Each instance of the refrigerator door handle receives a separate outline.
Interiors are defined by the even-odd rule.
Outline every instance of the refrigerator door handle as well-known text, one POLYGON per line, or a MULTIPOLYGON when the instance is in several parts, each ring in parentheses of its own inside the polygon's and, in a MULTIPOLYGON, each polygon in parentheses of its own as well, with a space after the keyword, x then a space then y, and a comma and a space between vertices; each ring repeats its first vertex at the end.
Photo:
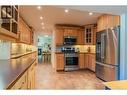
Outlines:
POLYGON ((113 68, 112 69, 116 67, 114 66, 105 64, 98 62, 95 63, 109 68, 113 68))

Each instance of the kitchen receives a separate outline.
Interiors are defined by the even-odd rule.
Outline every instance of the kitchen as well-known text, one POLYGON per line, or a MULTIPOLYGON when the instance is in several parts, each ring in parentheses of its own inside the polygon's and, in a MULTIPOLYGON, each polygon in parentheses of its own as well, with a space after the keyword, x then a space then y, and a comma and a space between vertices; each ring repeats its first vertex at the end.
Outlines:
POLYGON ((116 63, 119 63, 117 59, 117 53, 119 56, 119 50, 117 50, 119 42, 119 36, 118 31, 119 33, 120 17, 121 16, 102 13, 91 12, 85 11, 80 11, 72 9, 66 9, 62 7, 52 6, 1 6, 1 17, 0 17, 2 21, 0 31, 0 53, 3 53, 0 55, 1 75, 2 79, 0 81, 3 85, 0 86, 1 89, 47 89, 104 89, 105 85, 109 89, 105 82, 106 81, 110 81, 119 80, 118 76, 119 72, 118 70, 119 66, 115 68, 116 63), (51 58, 51 63, 47 65, 45 64, 38 64, 38 54, 37 50, 38 36, 40 35, 52 35, 53 41, 52 39, 51 58), (67 83, 61 84, 63 77, 63 83, 70 78, 72 78, 72 84, 67 83), (96 78, 89 82, 88 86, 83 87, 85 82, 86 86, 89 78, 96 78), (90 76, 86 81, 82 75, 83 73, 90 76), (45 21, 46 16, 49 21, 42 25, 43 20, 45 21), (76 76, 70 77, 72 73, 78 76, 77 80, 75 80, 76 76), (50 16, 52 11, 55 15, 50 16), (57 78, 50 80, 54 77, 58 77, 58 83, 57 78), (53 23, 53 20, 55 20, 57 19, 59 20, 53 23), (83 78, 82 82, 80 83, 80 78, 83 78), (3 66, 7 66, 5 70, 4 70, 3 66), (51 83, 55 81, 56 85, 51 83), (29 11, 33 9, 33 13, 29 11), (44 18, 40 15, 44 14, 44 18), (61 17, 57 17, 58 13, 61 17), (106 38, 110 37, 110 41, 106 38), (68 84, 68 88, 64 85, 68 84), (79 84, 79 88, 75 88, 79 84), (38 32, 36 31, 43 31, 44 32, 38 32), (114 68, 112 69, 108 68, 106 67, 114 68), (100 88, 95 86, 101 86, 100 88), (111 63, 112 66, 108 65, 111 63), (36 15, 31 15, 34 13, 36 15), (11 74, 13 76, 8 76, 11 74), (85 20, 82 19, 85 17, 85 20), (80 21, 77 19, 80 18, 80 21), (108 64, 104 63, 108 62, 108 64), (81 70, 81 74, 79 73, 81 70), (92 81, 96 81, 95 83, 92 81))

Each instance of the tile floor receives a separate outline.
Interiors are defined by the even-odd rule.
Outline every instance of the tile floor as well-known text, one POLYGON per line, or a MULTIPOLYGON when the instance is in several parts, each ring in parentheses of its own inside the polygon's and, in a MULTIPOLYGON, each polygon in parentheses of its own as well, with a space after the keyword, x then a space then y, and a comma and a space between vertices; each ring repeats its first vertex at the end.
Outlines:
POLYGON ((77 90, 75 89, 80 90, 91 90, 100 89, 104 89, 104 85, 103 85, 101 80, 97 78, 96 77, 94 73, 88 70, 83 70, 68 72, 56 72, 52 69, 51 64, 47 63, 42 63, 37 65, 36 78, 36 89, 53 90, 53 89, 64 90, 77 90))

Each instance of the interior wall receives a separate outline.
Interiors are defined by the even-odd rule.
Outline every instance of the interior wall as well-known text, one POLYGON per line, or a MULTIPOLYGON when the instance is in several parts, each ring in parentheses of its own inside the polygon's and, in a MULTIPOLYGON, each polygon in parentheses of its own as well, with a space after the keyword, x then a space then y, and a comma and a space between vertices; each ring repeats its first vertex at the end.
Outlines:
POLYGON ((120 79, 122 80, 127 79, 127 13, 125 13, 121 15, 120 18, 121 22, 120 23, 121 28, 120 29, 120 79))
POLYGON ((0 40, 0 59, 10 59, 10 54, 11 42, 7 41, 0 40))

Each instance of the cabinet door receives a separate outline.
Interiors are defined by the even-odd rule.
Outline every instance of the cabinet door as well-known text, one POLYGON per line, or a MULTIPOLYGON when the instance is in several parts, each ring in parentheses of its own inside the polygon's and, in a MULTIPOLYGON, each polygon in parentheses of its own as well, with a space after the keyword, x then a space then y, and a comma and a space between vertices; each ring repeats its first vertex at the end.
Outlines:
POLYGON ((63 43, 63 39, 64 29, 62 28, 56 28, 55 35, 55 44, 58 45, 62 45, 63 43))
POLYGON ((114 16, 114 26, 116 26, 120 25, 120 16, 114 16))
POLYGON ((85 44, 85 40, 84 35, 85 37, 85 32, 84 31, 86 30, 78 30, 78 34, 77 43, 79 45, 84 45, 85 44))
POLYGON ((93 71, 95 72, 95 54, 89 54, 89 64, 88 68, 93 71))
POLYGON ((64 54, 56 54, 56 69, 59 70, 64 70, 64 54))
POLYGON ((102 16, 103 20, 102 18, 103 22, 103 25, 102 30, 109 28, 108 27, 108 14, 107 16, 106 14, 102 16))
POLYGON ((21 90, 26 90, 27 88, 27 72, 25 72, 16 82, 12 88, 10 89, 21 90))
POLYGON ((92 63, 91 70, 95 72, 96 61, 95 60, 95 54, 90 55, 92 56, 91 60, 92 58, 92 62, 91 65, 92 63))
POLYGON ((69 29, 68 28, 64 28, 64 36, 69 36, 70 34, 69 33, 69 29))
POLYGON ((98 33, 101 29, 101 24, 100 19, 101 21, 100 16, 97 21, 97 31, 98 33))
POLYGON ((91 26, 87 27, 85 27, 85 45, 92 45, 93 43, 93 27, 91 26))
POLYGON ((114 26, 113 20, 114 22, 113 18, 114 20, 114 16, 112 15, 108 15, 108 23, 107 27, 109 28, 114 26))
POLYGON ((34 62, 31 66, 28 71, 28 89, 35 89, 35 68, 36 62, 34 62))
POLYGON ((79 67, 80 69, 84 69, 85 68, 84 59, 84 53, 81 54, 80 52, 79 57, 79 67))
POLYGON ((77 29, 75 28, 65 28, 64 31, 64 36, 75 36, 75 38, 78 34, 77 29))
POLYGON ((96 45, 96 37, 97 27, 94 27, 93 30, 93 45, 96 45))
POLYGON ((85 68, 89 68, 89 54, 84 54, 84 66, 85 68))
POLYGON ((20 42, 21 42, 25 43, 30 44, 30 39, 31 41, 30 36, 30 30, 26 23, 25 23, 21 17, 19 19, 19 26, 20 38, 20 42))
POLYGON ((74 28, 71 33, 71 35, 77 37, 78 35, 78 29, 76 29, 74 28))

